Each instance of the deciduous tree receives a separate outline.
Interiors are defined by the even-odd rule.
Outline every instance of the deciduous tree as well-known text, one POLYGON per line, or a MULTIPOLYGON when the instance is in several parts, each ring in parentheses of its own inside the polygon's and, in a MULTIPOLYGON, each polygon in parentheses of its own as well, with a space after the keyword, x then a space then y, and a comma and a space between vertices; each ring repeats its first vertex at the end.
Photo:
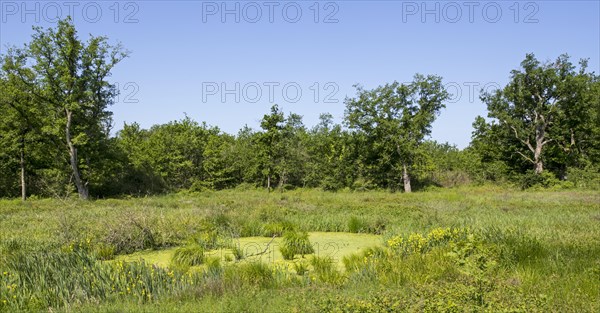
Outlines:
POLYGON ((378 87, 372 90, 366 90, 361 87, 357 87, 357 97, 346 99, 346 121, 351 128, 367 135, 372 149, 376 150, 378 160, 382 160, 395 172, 401 171, 401 179, 405 192, 412 192, 410 170, 420 145, 431 132, 431 126, 441 109, 445 107, 444 103, 449 95, 443 86, 441 77, 431 75, 425 76, 417 74, 410 84, 402 84, 395 82, 378 87))

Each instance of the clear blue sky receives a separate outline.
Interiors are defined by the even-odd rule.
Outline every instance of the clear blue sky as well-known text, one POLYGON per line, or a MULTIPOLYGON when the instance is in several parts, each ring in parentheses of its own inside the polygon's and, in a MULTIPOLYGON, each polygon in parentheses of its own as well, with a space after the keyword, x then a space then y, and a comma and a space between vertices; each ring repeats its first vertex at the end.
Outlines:
POLYGON ((121 1, 52 2, 0 0, 0 43, 4 52, 7 44, 20 45, 30 39, 32 25, 51 26, 56 17, 72 13, 82 38, 88 34, 107 35, 113 43, 119 41, 131 52, 131 56, 115 68, 112 80, 119 83, 122 91, 119 102, 112 106, 116 131, 125 123, 138 122, 144 127, 183 118, 185 113, 193 119, 218 126, 226 132, 235 133, 245 124, 257 128, 260 119, 274 102, 279 104, 285 111, 303 114, 305 124, 310 127, 316 123, 320 113, 329 112, 341 123, 344 111, 343 98, 354 95, 353 85, 357 83, 369 88, 395 80, 408 82, 415 73, 441 75, 455 97, 434 124, 432 139, 465 147, 470 142, 471 124, 476 116, 486 114, 485 106, 478 100, 479 89, 484 86, 492 88, 506 84, 511 70, 517 68, 527 52, 533 52, 539 59, 550 60, 562 53, 569 53, 574 59, 590 58, 590 69, 600 73, 600 1, 530 1, 483 1, 454 2, 432 1, 355 1, 319 2, 317 23, 315 1, 225 2, 228 13, 222 21, 223 1, 121 1), (222 86, 234 91, 238 82, 240 87, 221 101, 222 86), (469 91, 474 91, 474 99, 470 99, 469 91), (239 104, 235 100, 236 91, 239 95, 239 104), (295 94, 298 87, 303 95, 295 94), (284 97, 283 86, 288 87, 284 97), (257 85, 262 93, 257 95, 257 85))

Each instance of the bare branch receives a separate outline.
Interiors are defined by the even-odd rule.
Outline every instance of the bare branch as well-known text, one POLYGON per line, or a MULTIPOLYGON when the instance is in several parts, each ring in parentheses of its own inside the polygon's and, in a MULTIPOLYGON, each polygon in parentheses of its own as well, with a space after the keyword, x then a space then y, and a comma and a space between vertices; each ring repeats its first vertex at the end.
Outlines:
POLYGON ((513 126, 510 126, 513 131, 514 131, 515 135, 516 138, 528 147, 531 152, 535 152, 535 150, 531 144, 530 143, 529 139, 525 140, 524 140, 519 137, 517 129, 513 126))
POLYGON ((528 161, 534 164, 536 163, 529 157, 528 157, 519 151, 516 151, 516 152, 528 161))
POLYGON ((554 139, 547 139, 549 140, 544 140, 546 141, 542 142, 541 146, 543 146, 548 143, 554 141, 554 139))

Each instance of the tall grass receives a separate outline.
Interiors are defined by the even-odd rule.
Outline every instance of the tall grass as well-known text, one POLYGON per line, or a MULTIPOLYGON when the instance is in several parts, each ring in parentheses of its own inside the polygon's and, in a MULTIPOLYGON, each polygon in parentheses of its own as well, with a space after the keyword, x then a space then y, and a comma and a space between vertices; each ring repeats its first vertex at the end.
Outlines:
POLYGON ((205 259, 204 252, 204 248, 198 245, 188 245, 190 246, 181 247, 176 249, 171 261, 171 264, 176 267, 182 268, 186 268, 203 264, 205 259))
POLYGON ((292 260, 296 255, 301 255, 303 259, 305 255, 314 253, 314 249, 308 238, 308 232, 303 232, 289 231, 284 234, 282 247, 280 247, 280 251, 284 259, 288 260, 292 260))
POLYGON ((202 307, 209 311, 236 311, 263 308, 264 312, 301 311, 381 311, 385 309, 404 311, 560 311, 599 312, 600 263, 600 194, 586 191, 517 191, 485 186, 407 194, 372 191, 357 193, 342 191, 335 193, 301 189, 280 194, 248 189, 132 199, 114 199, 91 201, 41 199, 25 202, 0 199, 0 311, 178 311, 202 307), (328 259, 310 257, 283 264, 252 263, 239 251, 236 263, 203 257, 203 252, 218 247, 234 247, 235 238, 243 236, 280 236, 293 231, 301 238, 308 231, 335 231, 381 233, 385 245, 358 252, 343 259, 343 271, 328 259), (114 254, 179 246, 176 261, 186 266, 162 268, 140 262, 109 261, 114 254), (203 264, 188 271, 189 266, 203 264))

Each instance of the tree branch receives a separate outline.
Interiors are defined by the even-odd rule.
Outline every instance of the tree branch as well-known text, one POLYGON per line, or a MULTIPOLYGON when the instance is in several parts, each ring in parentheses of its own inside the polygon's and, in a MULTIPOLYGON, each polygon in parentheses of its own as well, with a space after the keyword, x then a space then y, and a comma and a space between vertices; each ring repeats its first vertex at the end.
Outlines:
POLYGON ((513 126, 510 126, 513 131, 514 131, 515 135, 516 138, 528 147, 531 152, 535 152, 535 150, 531 144, 530 143, 529 139, 525 140, 524 140, 519 137, 517 129, 513 126))
POLYGON ((532 163, 533 164, 535 164, 535 162, 530 158, 525 155, 519 151, 517 150, 516 152, 528 161, 532 163))

